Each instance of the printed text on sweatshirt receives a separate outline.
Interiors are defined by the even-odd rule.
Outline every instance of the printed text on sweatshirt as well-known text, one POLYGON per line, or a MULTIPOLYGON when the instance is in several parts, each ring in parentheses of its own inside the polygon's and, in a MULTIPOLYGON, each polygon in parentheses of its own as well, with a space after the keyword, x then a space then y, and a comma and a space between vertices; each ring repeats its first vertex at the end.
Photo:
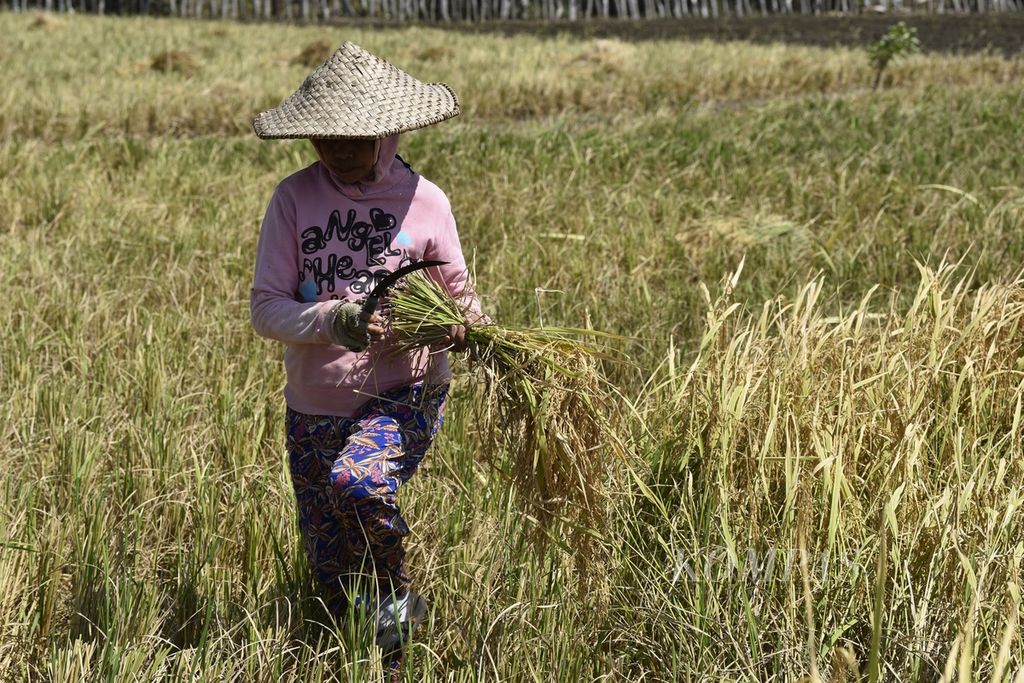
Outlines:
POLYGON ((364 402, 390 389, 421 380, 444 383, 450 376, 446 353, 427 350, 396 356, 390 336, 359 354, 332 343, 325 327, 326 315, 339 299, 362 300, 382 276, 411 261, 436 258, 449 264, 425 271, 454 295, 463 297, 469 309, 479 315, 479 303, 468 289, 468 273, 448 199, 437 186, 418 175, 394 154, 398 138, 385 139, 372 180, 355 184, 340 183, 319 161, 282 181, 272 196, 261 227, 251 299, 251 322, 257 334, 284 342, 287 379, 284 399, 296 412, 352 417, 364 402))

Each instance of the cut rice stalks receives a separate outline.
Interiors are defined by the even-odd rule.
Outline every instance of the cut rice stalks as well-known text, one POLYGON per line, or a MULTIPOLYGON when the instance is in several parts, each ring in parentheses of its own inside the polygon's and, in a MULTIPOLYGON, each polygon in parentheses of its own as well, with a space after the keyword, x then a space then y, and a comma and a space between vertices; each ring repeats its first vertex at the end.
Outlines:
MULTIPOLYGON (((546 534, 554 519, 565 522, 576 550, 599 532, 607 505, 607 484, 605 474, 611 464, 609 453, 625 459, 627 453, 610 420, 612 389, 599 370, 599 360, 612 358, 595 343, 581 339, 613 339, 618 337, 590 330, 569 328, 510 328, 487 322, 470 326, 466 335, 476 367, 482 368, 486 380, 479 425, 490 447, 483 450, 497 457, 503 451, 508 453, 510 468, 504 469, 499 462, 491 463, 511 478, 528 513, 546 534)), ((437 348, 446 343, 451 326, 463 324, 468 316, 463 304, 425 276, 417 273, 407 278, 391 297, 389 321, 401 352, 428 346, 437 348)))

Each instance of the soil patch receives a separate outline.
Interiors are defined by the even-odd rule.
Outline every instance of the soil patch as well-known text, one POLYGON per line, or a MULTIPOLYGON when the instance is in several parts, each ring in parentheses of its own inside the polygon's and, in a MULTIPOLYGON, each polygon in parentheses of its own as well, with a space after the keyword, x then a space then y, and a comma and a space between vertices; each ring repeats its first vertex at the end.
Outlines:
MULTIPOLYGON (((625 41, 682 40, 748 41, 758 43, 787 43, 829 47, 842 46, 861 47, 878 39, 894 22, 903 21, 917 29, 923 51, 952 53, 997 52, 1008 56, 1024 54, 1024 14, 1002 14, 981 15, 939 15, 785 16, 709 19, 692 17, 642 20, 594 19, 582 21, 497 21, 457 24, 423 24, 432 27, 475 34, 526 35, 549 37, 564 35, 586 39, 605 38, 625 41)), ((400 28, 409 25, 390 22, 348 20, 341 23, 378 28, 400 28)))

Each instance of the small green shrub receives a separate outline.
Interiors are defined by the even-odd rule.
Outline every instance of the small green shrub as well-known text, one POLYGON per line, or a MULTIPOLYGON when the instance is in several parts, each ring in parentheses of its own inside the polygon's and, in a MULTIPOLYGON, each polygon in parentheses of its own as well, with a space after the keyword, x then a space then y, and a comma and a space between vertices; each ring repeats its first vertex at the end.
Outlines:
POLYGON ((878 90, 883 72, 892 60, 896 58, 920 52, 920 45, 915 28, 908 26, 903 22, 899 22, 894 25, 875 43, 868 47, 869 60, 876 72, 873 86, 873 90, 878 90))

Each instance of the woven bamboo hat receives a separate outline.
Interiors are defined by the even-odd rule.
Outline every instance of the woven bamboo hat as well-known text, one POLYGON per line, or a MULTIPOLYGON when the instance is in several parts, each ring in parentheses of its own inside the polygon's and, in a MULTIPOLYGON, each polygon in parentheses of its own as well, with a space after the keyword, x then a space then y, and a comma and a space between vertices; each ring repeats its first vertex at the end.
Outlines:
POLYGON ((444 83, 426 84, 351 42, 345 42, 331 57, 308 76, 299 89, 275 108, 258 114, 252 124, 259 138, 348 138, 379 139, 440 122, 460 114, 459 102, 453 90, 444 83))

